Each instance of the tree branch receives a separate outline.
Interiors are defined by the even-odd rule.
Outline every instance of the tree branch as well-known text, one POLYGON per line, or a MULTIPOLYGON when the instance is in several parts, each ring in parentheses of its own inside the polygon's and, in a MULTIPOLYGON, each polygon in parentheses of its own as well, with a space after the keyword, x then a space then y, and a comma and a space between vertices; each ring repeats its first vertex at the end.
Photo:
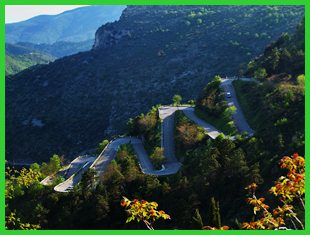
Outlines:
POLYGON ((304 225, 303 224, 291 209, 287 210, 290 212, 292 216, 299 224, 304 231, 304 225))
POLYGON ((300 196, 299 199, 304 210, 305 210, 305 205, 303 200, 300 196))
POLYGON ((154 228, 152 227, 151 223, 146 220, 143 220, 143 221, 149 230, 154 230, 154 228))

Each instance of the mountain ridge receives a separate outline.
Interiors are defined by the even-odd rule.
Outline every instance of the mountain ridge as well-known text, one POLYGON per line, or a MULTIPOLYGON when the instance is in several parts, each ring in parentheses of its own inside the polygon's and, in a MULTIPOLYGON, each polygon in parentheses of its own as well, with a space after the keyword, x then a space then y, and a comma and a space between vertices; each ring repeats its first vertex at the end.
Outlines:
POLYGON ((78 8, 55 15, 42 15, 34 17, 25 21, 14 23, 6 24, 6 42, 9 43, 25 42, 38 43, 46 43, 51 44, 60 41, 78 42, 93 39, 95 30, 103 23, 117 20, 125 6, 88 6, 78 8))

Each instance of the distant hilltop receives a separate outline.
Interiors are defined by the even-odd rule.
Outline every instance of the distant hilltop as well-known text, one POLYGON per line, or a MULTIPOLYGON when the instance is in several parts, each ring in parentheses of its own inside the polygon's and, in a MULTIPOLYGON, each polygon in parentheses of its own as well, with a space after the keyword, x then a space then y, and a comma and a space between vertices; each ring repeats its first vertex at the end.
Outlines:
POLYGON ((118 20, 126 6, 120 6, 116 5, 114 6, 92 6, 82 7, 67 11, 57 15, 43 15, 37 16, 25 21, 6 24, 6 43, 30 42, 31 43, 40 44, 45 43, 50 44, 61 41, 72 42, 77 42, 86 41, 94 38, 95 31, 103 24, 107 22, 111 22, 118 20))

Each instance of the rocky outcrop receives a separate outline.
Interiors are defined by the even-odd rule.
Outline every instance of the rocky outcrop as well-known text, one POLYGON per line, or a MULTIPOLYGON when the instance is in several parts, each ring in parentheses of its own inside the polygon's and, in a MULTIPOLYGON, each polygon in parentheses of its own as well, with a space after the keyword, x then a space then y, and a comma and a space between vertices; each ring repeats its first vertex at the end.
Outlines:
POLYGON ((115 28, 114 24, 110 23, 104 25, 98 29, 95 35, 95 41, 93 47, 93 49, 103 48, 107 48, 117 44, 119 41, 125 38, 129 38, 131 37, 131 33, 130 30, 125 29, 121 29, 121 30, 115 28))

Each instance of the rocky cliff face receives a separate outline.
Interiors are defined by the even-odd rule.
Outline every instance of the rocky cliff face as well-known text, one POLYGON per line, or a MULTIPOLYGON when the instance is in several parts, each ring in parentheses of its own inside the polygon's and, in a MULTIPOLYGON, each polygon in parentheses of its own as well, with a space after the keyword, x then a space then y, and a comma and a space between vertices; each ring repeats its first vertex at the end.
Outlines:
POLYGON ((109 23, 100 27, 96 32, 95 36, 95 40, 94 44, 93 49, 106 48, 117 44, 120 40, 124 39, 129 38, 131 37, 131 33, 130 30, 122 29, 119 30, 114 27, 114 24, 109 23))
POLYGON ((303 14, 303 7, 297 7, 184 6, 130 6, 123 13, 119 21, 103 26, 97 30, 94 50, 62 58, 48 65, 27 70, 7 80, 6 85, 6 159, 31 158, 39 161, 45 160, 55 153, 72 157, 80 151, 95 147, 105 137, 124 132, 128 118, 149 110, 152 105, 169 103, 174 94, 181 94, 185 100, 195 98, 211 77, 217 74, 224 75, 238 74, 242 64, 246 64, 249 60, 262 52, 264 47, 286 31, 293 31, 303 14), (39 120, 43 125, 33 125, 33 120, 39 120))

